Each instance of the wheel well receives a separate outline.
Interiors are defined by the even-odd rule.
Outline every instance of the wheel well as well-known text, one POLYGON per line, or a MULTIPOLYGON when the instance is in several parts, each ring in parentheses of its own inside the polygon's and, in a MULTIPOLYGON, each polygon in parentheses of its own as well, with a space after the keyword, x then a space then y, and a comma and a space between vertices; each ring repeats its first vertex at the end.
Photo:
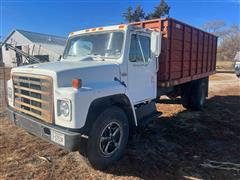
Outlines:
POLYGON ((129 125, 131 128, 135 126, 136 126, 134 118, 134 116, 131 104, 127 96, 123 94, 119 94, 117 95, 109 96, 100 98, 93 101, 90 106, 88 112, 85 124, 83 128, 83 133, 88 135, 90 130, 91 130, 92 125, 96 119, 98 115, 106 109, 111 106, 117 106, 121 108, 126 114, 128 118, 129 124, 129 125))
MULTIPOLYGON (((185 92, 190 90, 191 91, 192 87, 193 89, 195 85, 196 86, 201 83, 205 83, 206 85, 206 90, 205 94, 206 92, 206 98, 208 95, 209 81, 209 77, 205 77, 205 78, 198 79, 193 81, 188 82, 181 85, 180 86, 180 90, 181 90, 180 92, 181 96, 184 96, 185 92)), ((188 95, 191 93, 189 92, 187 92, 187 96, 188 95)))

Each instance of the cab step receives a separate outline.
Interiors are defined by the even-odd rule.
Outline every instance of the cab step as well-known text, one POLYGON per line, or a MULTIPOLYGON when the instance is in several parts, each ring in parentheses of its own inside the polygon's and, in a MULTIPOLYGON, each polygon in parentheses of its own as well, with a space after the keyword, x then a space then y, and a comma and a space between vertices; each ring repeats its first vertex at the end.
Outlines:
POLYGON ((159 118, 162 114, 161 112, 155 112, 155 113, 143 118, 139 120, 138 121, 138 126, 143 127, 150 123, 151 122, 159 118))
POLYGON ((151 102, 147 104, 143 104, 135 109, 137 118, 138 120, 138 125, 144 126, 153 120, 159 117, 163 113, 161 113, 157 111, 155 102, 151 102))

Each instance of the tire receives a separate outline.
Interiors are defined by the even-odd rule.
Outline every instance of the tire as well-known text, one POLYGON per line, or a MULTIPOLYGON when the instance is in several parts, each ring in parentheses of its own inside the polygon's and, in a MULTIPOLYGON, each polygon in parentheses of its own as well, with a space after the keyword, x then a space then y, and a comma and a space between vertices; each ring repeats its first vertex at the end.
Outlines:
POLYGON ((182 100, 182 104, 184 108, 188 109, 190 105, 189 106, 190 100, 191 89, 192 83, 188 83, 184 85, 183 84, 182 90, 182 94, 181 96, 182 100))
POLYGON ((95 121, 91 129, 88 141, 87 150, 87 154, 88 160, 92 167, 99 170, 104 170, 122 157, 123 153, 128 141, 129 131, 129 123, 127 117, 125 113, 121 108, 114 106, 107 109, 100 114, 95 121))
POLYGON ((189 109, 194 110, 201 110, 204 106, 205 101, 207 92, 206 93, 207 89, 207 85, 205 81, 203 80, 199 80, 195 82, 194 83, 191 89, 190 100, 189 105, 189 109))

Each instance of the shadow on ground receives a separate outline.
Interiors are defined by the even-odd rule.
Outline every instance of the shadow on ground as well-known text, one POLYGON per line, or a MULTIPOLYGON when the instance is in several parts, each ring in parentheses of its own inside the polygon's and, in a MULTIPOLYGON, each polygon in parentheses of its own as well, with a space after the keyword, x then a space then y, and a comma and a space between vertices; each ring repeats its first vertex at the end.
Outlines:
MULTIPOLYGON (((185 110, 172 116, 166 117, 162 117, 154 121, 143 129, 139 130, 130 141, 125 155, 122 160, 106 172, 116 175, 133 176, 145 179, 183 179, 189 177, 208 179, 240 179, 240 166, 238 169, 220 168, 216 166, 211 167, 204 167, 204 164, 214 161, 223 162, 228 162, 240 164, 240 96, 215 96, 207 100, 205 108, 201 111, 189 111, 185 110)), ((180 102, 174 101, 165 100, 160 103, 176 104, 180 102)))

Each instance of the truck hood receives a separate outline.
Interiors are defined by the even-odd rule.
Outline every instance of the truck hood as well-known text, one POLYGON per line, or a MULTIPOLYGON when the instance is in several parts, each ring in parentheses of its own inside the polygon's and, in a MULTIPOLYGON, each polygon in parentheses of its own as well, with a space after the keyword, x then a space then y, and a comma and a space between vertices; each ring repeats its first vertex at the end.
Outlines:
POLYGON ((55 80, 56 80, 58 88, 59 87, 70 87, 71 85, 72 79, 81 79, 83 83, 83 86, 88 86, 93 83, 109 83, 110 81, 114 81, 115 77, 119 78, 120 71, 119 69, 119 65, 116 63, 108 61, 91 60, 77 61, 64 60, 64 61, 53 62, 37 64, 18 67, 19 68, 14 68, 12 72, 20 72, 36 74, 41 74, 50 76, 55 80))

